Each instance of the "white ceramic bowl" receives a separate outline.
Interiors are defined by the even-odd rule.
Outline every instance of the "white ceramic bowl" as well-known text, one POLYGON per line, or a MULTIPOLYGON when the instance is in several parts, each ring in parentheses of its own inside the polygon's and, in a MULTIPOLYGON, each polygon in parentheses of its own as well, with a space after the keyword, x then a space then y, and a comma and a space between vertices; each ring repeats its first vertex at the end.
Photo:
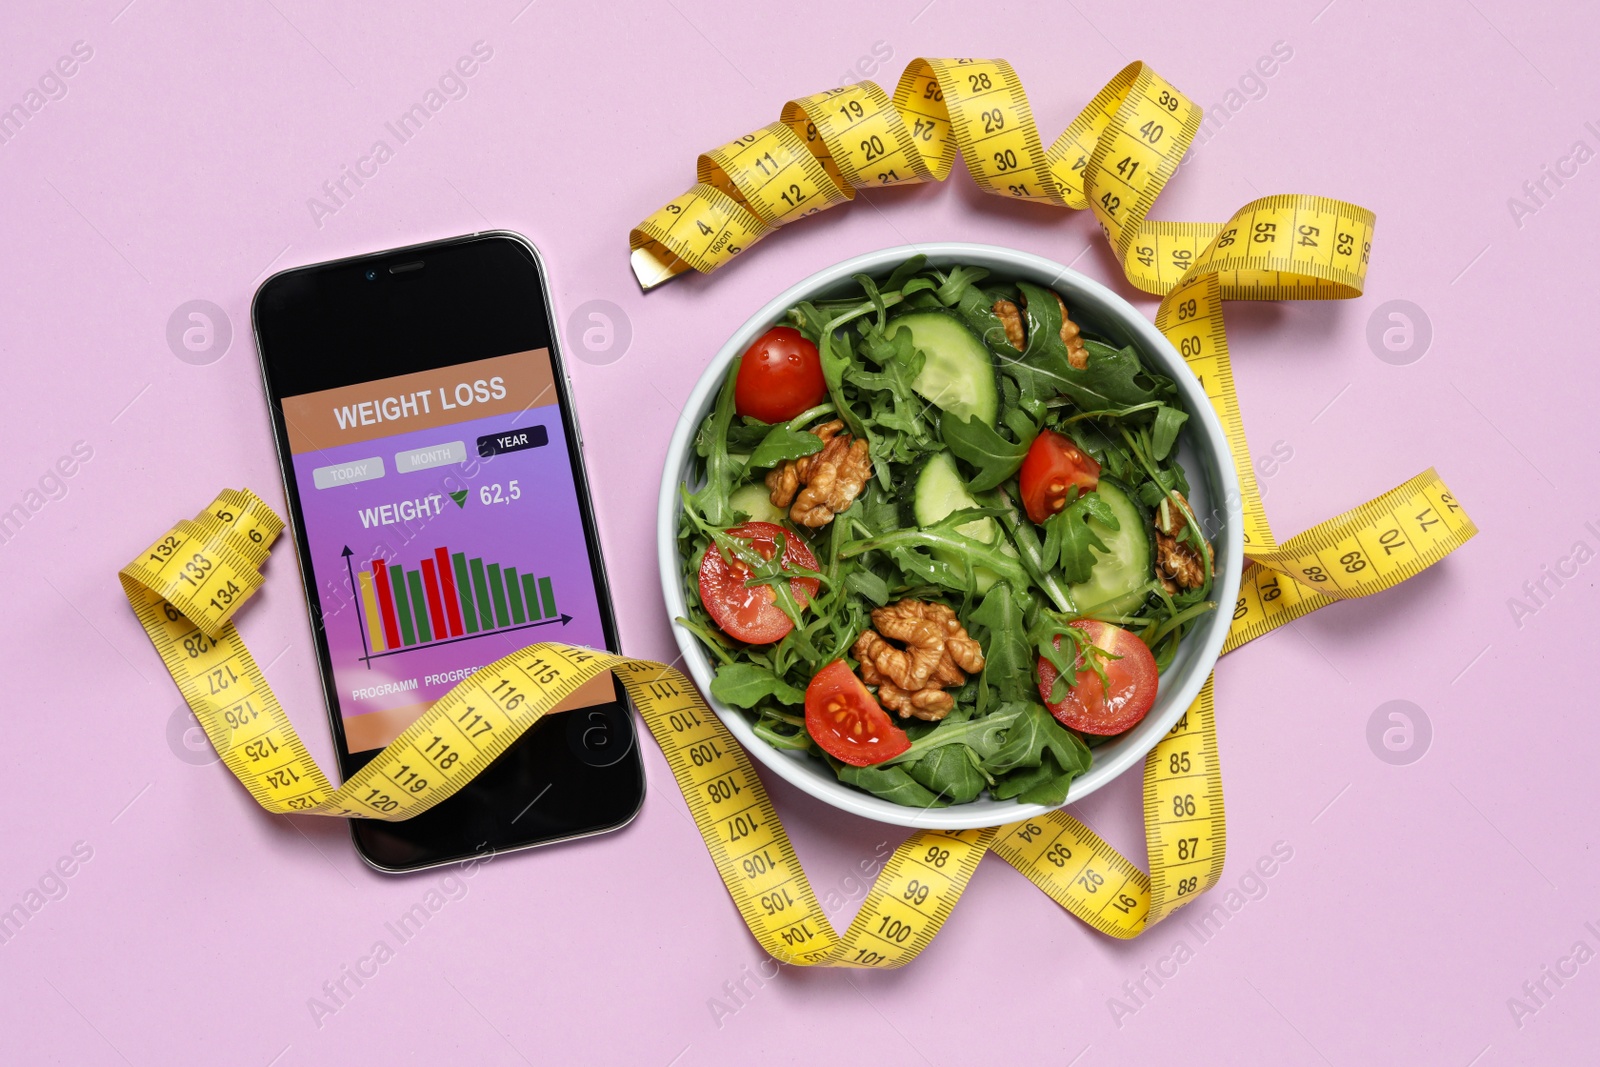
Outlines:
MULTIPOLYGON (((666 608, 671 619, 687 615, 678 555, 679 489, 692 474, 693 434, 711 409, 728 365, 799 300, 836 296, 853 285, 852 274, 884 275, 914 254, 925 254, 933 267, 965 264, 985 267, 1001 278, 1030 281, 1059 291, 1079 322, 1120 344, 1132 343, 1148 366, 1174 379, 1189 416, 1179 454, 1192 487, 1191 505, 1214 537, 1217 611, 1206 615, 1187 636, 1163 678, 1156 704, 1140 725, 1116 741, 1095 748, 1092 769, 1072 783, 1069 803, 1080 800, 1139 762, 1181 716, 1200 690, 1222 649, 1240 582, 1243 559, 1239 512, 1240 493, 1225 434, 1197 380, 1164 336, 1135 308, 1107 288, 1051 260, 1007 248, 967 243, 939 243, 886 248, 838 263, 790 287, 752 315, 727 340, 698 381, 677 424, 666 456, 658 508, 658 550, 666 608)), ((675 636, 691 675, 725 725, 755 759, 799 789, 842 810, 882 822, 920 828, 965 829, 997 825, 1048 812, 1049 807, 991 799, 986 793, 971 803, 921 810, 891 803, 841 783, 822 761, 804 754, 777 750, 756 737, 743 715, 708 696, 714 666, 696 637, 681 626, 674 625, 675 636)))

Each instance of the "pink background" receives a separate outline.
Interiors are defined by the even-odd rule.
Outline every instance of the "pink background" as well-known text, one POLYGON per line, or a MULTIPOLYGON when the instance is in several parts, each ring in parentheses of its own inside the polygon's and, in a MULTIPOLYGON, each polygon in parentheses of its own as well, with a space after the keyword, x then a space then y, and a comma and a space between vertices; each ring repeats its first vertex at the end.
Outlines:
MULTIPOLYGON (((1506 1002, 1582 942, 1600 950, 1600 863, 1594 848, 1596 721, 1578 681, 1592 666, 1595 562, 1518 621, 1506 602, 1597 530, 1593 339, 1600 164, 1590 163, 1517 222, 1506 201, 1600 127, 1595 16, 1566 4, 1559 15, 1503 0, 1377 5, 1356 0, 1116 4, 817 3, 800 22, 733 3, 253 3, 11 3, 0 42, 0 105, 16 101, 80 39, 94 54, 0 151, 6 253, 1 261, 0 508, 16 502, 79 440, 94 454, 0 552, 8 605, 0 907, 10 907, 80 840, 94 854, 0 952, 0 1038, 10 1062, 295 1064, 370 1061, 711 1063, 745 1061, 1126 1063, 1185 1055, 1189 1062, 1512 1064, 1588 1058, 1600 995, 1600 962, 1590 961, 1518 1021, 1506 1002), (929 952, 902 973, 785 972, 715 1020, 709 1003, 763 960, 717 880, 657 750, 645 743, 651 791, 637 823, 615 836, 493 862, 319 1028, 306 1004, 442 878, 387 879, 365 870, 336 822, 266 817, 216 764, 168 739, 179 697, 123 600, 113 574, 140 546, 227 485, 282 502, 248 322, 250 294, 272 269, 496 226, 523 231, 545 252, 562 321, 590 299, 624 308, 633 340, 620 361, 572 368, 627 652, 672 658, 652 550, 658 463, 689 387, 723 338, 774 291, 840 258, 902 241, 964 239, 1011 245, 1063 260, 1128 293, 1087 215, 994 201, 967 181, 876 196, 771 238, 722 274, 640 295, 626 266, 626 230, 691 180, 695 154, 776 118, 785 99, 838 84, 860 58, 890 52, 884 83, 915 55, 1002 55, 1016 64, 1048 138, 1127 60, 1141 57, 1199 101, 1215 105, 1280 40, 1294 55, 1184 168, 1157 213, 1216 220, 1259 193, 1316 192, 1364 203, 1380 218, 1366 298, 1345 304, 1233 306, 1229 317, 1242 403, 1257 457, 1283 441, 1294 457, 1263 483, 1276 530, 1289 535, 1435 464, 1484 530, 1463 552, 1397 591, 1324 611, 1232 654, 1218 670, 1217 699, 1230 820, 1229 888, 1283 841, 1294 856, 1208 941, 1176 920, 1127 945, 1097 936, 992 859, 929 952), (306 204, 479 39, 493 57, 346 205, 317 225, 306 204), (178 360, 165 339, 168 316, 190 299, 214 300, 232 321, 232 346, 208 366, 178 360), (1432 324, 1432 348, 1408 366, 1380 362, 1366 340, 1369 315, 1393 299, 1414 301, 1432 324), (1430 750, 1406 767, 1381 762, 1367 742, 1368 717, 1389 700, 1413 701, 1433 724, 1430 750), (1137 1004, 1122 989, 1182 942, 1193 956, 1137 1004)), ((290 560, 279 557, 240 627, 316 754, 332 767, 307 623, 290 560)), ((860 899, 852 873, 901 832, 840 815, 776 782, 769 784, 817 890, 860 899)), ((1131 855, 1142 856, 1136 774, 1076 810, 1131 855)))

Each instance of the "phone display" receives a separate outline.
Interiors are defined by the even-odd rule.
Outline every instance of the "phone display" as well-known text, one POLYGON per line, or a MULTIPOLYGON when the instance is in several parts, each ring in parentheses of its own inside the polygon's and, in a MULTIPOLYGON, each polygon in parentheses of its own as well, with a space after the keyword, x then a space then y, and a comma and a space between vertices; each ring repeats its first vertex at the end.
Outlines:
MULTIPOLYGON (((541 638, 602 648, 605 641, 575 485, 572 480, 548 350, 541 349, 284 398, 281 402, 335 686, 339 692, 345 747, 351 753, 383 748, 413 723, 428 707, 476 669, 541 638)), ((613 680, 602 675, 566 700, 560 711, 613 702, 613 680)))
MULTIPOLYGON (((541 639, 617 651, 615 625, 583 468, 579 435, 550 318, 542 267, 530 244, 513 234, 483 234, 283 272, 264 283, 256 298, 255 323, 268 399, 341 771, 347 779, 474 670, 541 639)), ((350 821, 361 855, 381 870, 400 871, 611 830, 631 820, 642 801, 644 782, 627 695, 609 674, 575 691, 455 796, 415 818, 396 823, 350 821)))

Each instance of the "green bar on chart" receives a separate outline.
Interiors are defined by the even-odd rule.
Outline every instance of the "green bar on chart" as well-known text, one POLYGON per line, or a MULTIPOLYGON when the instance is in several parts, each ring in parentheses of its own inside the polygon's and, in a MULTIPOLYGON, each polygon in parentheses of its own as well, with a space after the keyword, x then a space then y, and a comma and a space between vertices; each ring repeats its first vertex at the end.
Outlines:
POLYGON ((482 559, 474 556, 469 562, 477 604, 477 608, 481 629, 488 630, 494 628, 491 596, 482 559))
POLYGON ((530 621, 537 621, 540 617, 540 611, 536 578, 532 575, 525 574, 520 576, 530 621))
POLYGON ((551 579, 547 577, 541 577, 538 582, 543 614, 545 618, 555 618, 558 614, 551 579))
POLYGON ((451 557, 456 578, 456 584, 466 633, 477 633, 479 629, 472 599, 472 586, 464 553, 456 553, 451 557))
POLYGON ((389 569, 392 585, 393 598, 399 623, 403 646, 409 646, 416 644, 416 636, 403 568, 393 564, 389 569))
POLYGON ((410 596, 410 603, 415 606, 415 624, 419 641, 428 642, 433 640, 421 572, 413 569, 406 574, 410 596))
POLYGON ((519 585, 517 572, 515 568, 505 568, 503 572, 504 582, 509 602, 511 619, 514 624, 522 624, 528 621, 524 612, 522 592, 519 585))
POLYGON ((502 575, 500 566, 496 563, 490 563, 487 569, 489 584, 492 596, 495 622, 496 627, 504 627, 510 624, 502 575))

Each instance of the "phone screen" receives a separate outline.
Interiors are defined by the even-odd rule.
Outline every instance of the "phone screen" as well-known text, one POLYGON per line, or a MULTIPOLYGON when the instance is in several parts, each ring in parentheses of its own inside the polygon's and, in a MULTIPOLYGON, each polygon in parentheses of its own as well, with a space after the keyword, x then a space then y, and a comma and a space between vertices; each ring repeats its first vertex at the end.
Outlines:
MULTIPOLYGON (((617 650, 616 633, 575 421, 538 254, 518 235, 492 232, 285 271, 261 285, 254 316, 266 388, 342 775, 353 775, 462 679, 519 648, 545 640, 617 650)), ((395 823, 352 819, 351 832, 363 857, 384 871, 412 870, 473 856, 605 832, 628 823, 643 802, 644 778, 628 701, 609 673, 571 694, 454 796, 414 818, 395 823)))
MULTIPOLYGON (((547 639, 603 648, 605 638, 548 350, 541 349, 283 398, 281 403, 347 753, 377 750, 391 742, 455 685, 479 668, 534 641, 547 639)), ((603 674, 566 699, 559 712, 613 702, 613 679, 603 674)))

